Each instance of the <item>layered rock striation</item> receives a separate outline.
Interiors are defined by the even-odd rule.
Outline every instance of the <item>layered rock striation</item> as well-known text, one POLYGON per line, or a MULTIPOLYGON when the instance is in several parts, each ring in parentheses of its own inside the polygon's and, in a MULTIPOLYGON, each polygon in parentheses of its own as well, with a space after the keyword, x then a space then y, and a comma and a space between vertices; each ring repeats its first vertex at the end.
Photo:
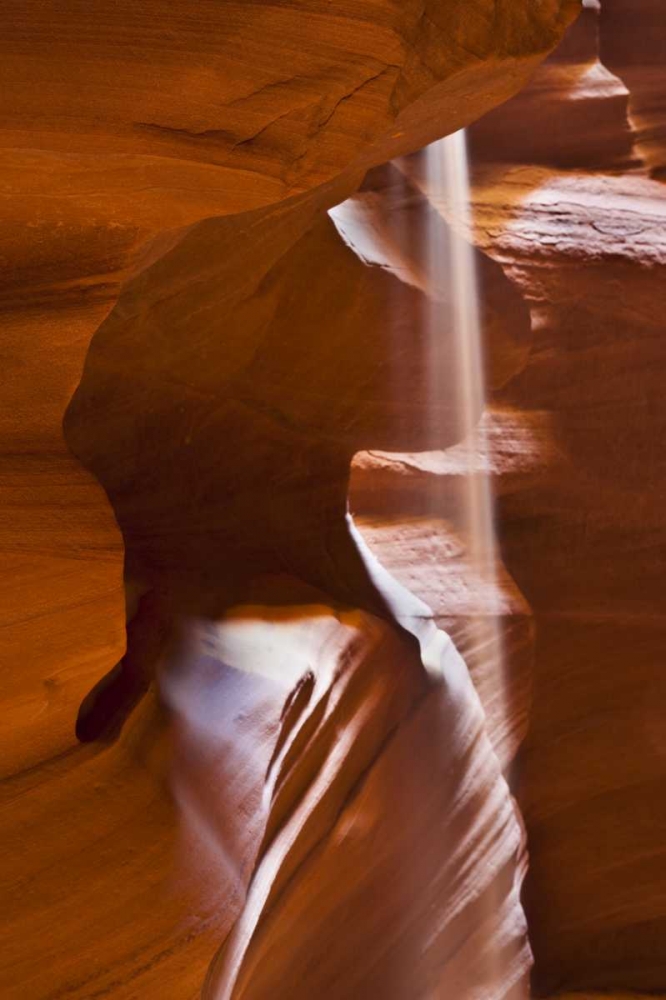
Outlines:
MULTIPOLYGON (((355 189, 366 169, 468 122, 519 87, 575 14, 577 3, 503 4, 493 24, 478 9, 458 0, 426 5, 355 4, 353 9, 314 0, 294 6, 279 2, 167 4, 67 3, 54 25, 51 8, 11 3, 5 11, 0 119, 3 288, 3 357, 7 358, 1 434, 5 468, 5 554, 13 582, 4 593, 6 660, 23 663, 19 697, 25 737, 15 742, 10 729, 5 736, 10 771, 27 767, 72 746, 68 712, 103 664, 117 661, 124 645, 121 539, 103 492, 72 458, 62 438, 61 417, 77 384, 92 335, 107 316, 124 282, 179 242, 187 228, 209 217, 228 217, 241 242, 252 212, 302 211, 301 226, 355 189), (36 739, 29 735, 30 719, 46 705, 48 721, 36 739), (44 677, 55 679, 44 698, 44 677), (39 614, 39 632, 29 624, 39 614)), ((18 695, 10 685, 7 705, 18 695)))
POLYGON ((439 290, 426 286, 421 238, 436 212, 460 229, 429 187, 419 158, 375 168, 471 121, 518 89, 560 35, 577 4, 495 4, 492 21, 481 3, 325 4, 64 5, 56 30, 49 8, 9 4, 0 134, 5 388, 1 427, 4 555, 3 832, 8 847, 6 996, 198 996, 225 997, 309 996, 523 996, 530 957, 518 891, 526 860, 523 832, 504 779, 530 722, 516 788, 529 836, 531 867, 525 896, 538 995, 591 990, 623 996, 664 991, 663 629, 663 268, 663 34, 658 3, 591 2, 562 47, 520 94, 472 128, 474 227, 483 290, 491 403, 482 417, 492 449, 477 473, 494 477, 503 560, 491 596, 471 584, 457 482, 479 462, 459 441, 453 378, 435 422, 426 419, 426 353, 412 323, 439 290), (499 684, 476 625, 492 597, 507 668, 499 684), (468 660, 475 687, 435 624, 451 633, 468 660), (344 516, 349 464, 356 451, 349 495, 357 527, 344 516))
MULTIPOLYGON (((487 418, 504 563, 532 612, 536 638, 530 733, 519 771, 518 797, 527 825, 531 861, 525 897, 535 961, 534 990, 541 995, 577 990, 664 992, 664 783, 666 761, 658 714, 666 694, 660 652, 663 646, 665 579, 663 506, 666 489, 661 443, 663 422, 664 215, 666 202, 659 178, 659 88, 650 68, 660 45, 660 26, 622 3, 590 4, 568 38, 567 48, 539 71, 530 87, 470 130, 474 159, 474 239, 512 278, 532 312, 533 344, 523 371, 493 396, 487 418), (595 98, 581 94, 580 80, 608 80, 595 98), (572 104, 571 131, 559 129, 572 104), (545 119, 541 109, 560 108, 545 119), (511 121, 513 143, 504 140, 511 121)), ((364 459, 363 484, 375 481, 409 512, 429 483, 454 474, 455 463, 415 456, 382 456, 378 463, 364 459)), ((408 171, 424 189, 428 180, 417 158, 408 171)))
MULTIPOLYGON (((268 955, 288 964, 293 994, 346 997, 350 985, 391 996, 438 988, 507 995, 522 991, 529 958, 517 888, 524 865, 523 836, 474 691, 459 658, 435 630, 428 610, 380 569, 345 516, 344 495, 350 454, 359 447, 423 447, 418 410, 396 408, 382 392, 382 297, 401 282, 389 273, 367 272, 322 213, 354 192, 368 169, 466 124, 519 88, 577 13, 577 2, 498 3, 490 19, 482 3, 338 4, 310 3, 65 4, 55 24, 50 8, 9 4, 3 38, 0 168, 3 221, 3 353, 10 361, 0 435, 5 470, 5 644, 3 833, 11 859, 4 888, 10 940, 2 983, 7 997, 195 996, 216 948, 228 939, 206 987, 210 995, 276 995, 268 955), (347 301, 349 371, 336 367, 344 327, 327 316, 319 255, 330 257, 336 308, 347 301), (368 906, 398 860, 409 880, 393 883, 386 914, 368 906), (66 421, 67 438, 99 482, 68 451, 60 424, 85 364, 85 377, 66 421), (254 575, 286 570, 301 580, 251 588, 254 575), (424 953, 425 903, 439 914, 424 953), (353 891, 358 920, 338 934, 353 891), (405 821, 397 831, 388 793, 398 797, 405 821), (129 625, 125 650, 123 559, 125 555, 129 625), (434 771, 414 777, 419 761, 431 754, 434 771), (441 858, 443 831, 453 838, 452 854, 441 858), (284 926, 293 926, 290 949, 279 947, 284 926), (368 383, 378 389, 371 406, 362 405, 368 383)), ((492 283, 524 324, 524 310, 495 267, 492 283)), ((456 439, 452 414, 443 409, 441 446, 456 439)), ((422 376, 416 351, 410 372, 413 387, 422 376)), ((428 291, 409 292, 414 309, 428 291)))

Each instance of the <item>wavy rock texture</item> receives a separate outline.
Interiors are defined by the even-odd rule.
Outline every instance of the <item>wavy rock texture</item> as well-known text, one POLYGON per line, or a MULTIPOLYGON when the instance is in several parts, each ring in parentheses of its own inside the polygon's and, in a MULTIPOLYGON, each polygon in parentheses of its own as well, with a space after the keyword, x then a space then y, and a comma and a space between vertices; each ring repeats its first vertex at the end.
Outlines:
POLYGON ((630 94, 624 82, 598 57, 600 46, 599 0, 590 0, 576 26, 517 98, 479 121, 470 131, 469 144, 474 160, 514 161, 572 168, 627 169, 641 162, 634 151, 634 133, 628 118, 630 94))
MULTIPOLYGON (((432 424, 427 328, 413 322, 445 288, 430 287, 421 246, 399 237, 446 225, 392 167, 368 178, 361 194, 301 234, 289 213, 252 226, 242 286, 231 279, 238 260, 229 253, 229 227, 222 221, 195 228, 172 252, 130 284, 96 335, 65 425, 69 443, 105 486, 124 533, 128 577, 160 594, 172 627, 182 635, 170 662, 187 689, 186 713, 204 692, 216 703, 228 699, 227 667, 280 676, 290 659, 278 751, 287 762, 267 774, 268 824, 240 921, 209 977, 205 996, 269 996, 279 987, 291 996, 424 995, 434 989, 500 997, 522 993, 529 955, 517 892, 524 861, 521 830, 463 663, 451 653, 442 664, 446 684, 428 682, 413 645, 394 636, 395 653, 385 651, 392 629, 383 623, 380 651, 363 650, 378 621, 362 617, 352 649, 330 665, 325 641, 310 648, 309 617, 331 621, 332 609, 280 608, 285 585, 272 587, 270 606, 223 612, 241 593, 246 598, 253 576, 286 568, 331 594, 396 619, 419 638, 424 656, 438 672, 437 637, 428 608, 402 592, 366 553, 345 518, 348 471, 353 452, 366 446, 419 448, 446 444, 459 437, 452 342, 443 328, 444 402, 432 424), (393 236, 369 225, 388 216, 397 219, 393 236), (407 667, 414 676, 415 694, 403 694, 401 677, 407 667), (421 780, 411 773, 426 758, 429 764, 421 780), (396 811, 415 822, 396 828, 396 811), (390 700, 387 723, 380 691, 390 700), (200 618, 211 622, 200 639, 200 618), (392 375, 386 358, 399 360, 392 375)), ((499 385, 523 362, 529 316, 499 267, 480 255, 491 378, 499 385)), ((184 808, 187 824, 198 830, 201 809, 213 843, 226 843, 219 829, 220 803, 190 777, 200 791, 194 817, 184 808)), ((516 712, 506 711, 494 720, 492 734, 507 766, 516 751, 516 712)), ((188 740, 200 756, 212 720, 204 725, 195 714, 188 740)), ((449 592, 449 620, 473 617, 468 606, 452 613, 450 576, 438 582, 440 605, 449 592)), ((395 532, 388 545, 371 536, 380 553, 393 551, 395 532)))
MULTIPOLYGON (((440 332, 442 379, 433 420, 428 330, 422 320, 431 297, 449 294, 425 284, 422 250, 408 258, 412 279, 397 255, 410 253, 409 245, 382 243, 389 261, 361 260, 352 248, 357 226, 369 224, 370 208, 379 215, 396 209, 394 170, 368 180, 376 186, 336 210, 334 221, 325 216, 304 229, 300 208, 248 218, 245 244, 227 220, 213 220, 191 230, 178 246, 126 287, 117 306, 96 334, 65 423, 68 443, 105 486, 124 534, 128 574, 144 586, 169 588, 189 607, 224 605, 226 593, 252 574, 287 569, 345 599, 364 593, 344 541, 348 470, 353 454, 363 448, 421 449, 454 442, 461 434, 450 302, 445 302, 440 332), (257 488, 262 481, 273 484, 270 492, 257 488), (242 259, 244 280, 236 276, 242 259)), ((490 378, 501 384, 523 361, 529 329, 527 310, 500 268, 480 254, 490 378)), ((403 194, 412 219, 398 218, 421 237, 429 226, 446 227, 413 188, 403 194)))
MULTIPOLYGON (((577 148, 575 168, 563 171, 561 134, 554 129, 552 167, 542 146, 529 143, 508 158, 500 142, 502 163, 491 160, 493 130, 502 133, 512 107, 507 105, 481 122, 474 186, 474 233, 479 246, 501 262, 532 310, 533 348, 523 371, 495 396, 488 418, 494 428, 491 464, 497 485, 499 523, 504 561, 533 613, 536 632, 534 702, 518 792, 528 831, 531 861, 525 900, 536 963, 535 987, 539 995, 575 989, 663 991, 666 978, 666 878, 664 786, 666 755, 660 711, 666 693, 662 663, 666 583, 663 506, 666 495, 662 441, 666 413, 663 400, 664 231, 665 189, 643 168, 617 175, 617 149, 609 139, 610 113, 594 116, 601 130, 567 135, 565 153, 577 148), (597 169, 606 149, 609 170, 597 169)), ((426 480, 446 472, 446 466, 409 460, 392 474, 395 494, 414 496, 426 480)), ((600 23, 602 52, 631 48, 622 4, 607 4, 600 23)), ((527 109, 552 72, 546 66, 529 90, 515 98, 516 112, 527 109)), ((591 6, 574 31, 592 38, 597 12, 591 6)), ((646 134, 632 111, 637 140, 635 160, 647 146, 646 134)), ((601 73, 589 49, 578 76, 601 73)), ((408 171, 423 186, 426 182, 416 159, 408 171)), ((376 473, 387 485, 392 473, 390 462, 376 473)), ((534 120, 524 119, 525 133, 540 126, 534 120)), ((642 44, 629 58, 642 62, 642 44)), ((626 123, 617 138, 626 142, 626 123)))
POLYGON ((638 149, 652 175, 664 181, 666 166, 666 100, 663 82, 663 67, 666 60, 666 26, 661 5, 657 0, 642 0, 638 3, 630 3, 626 0, 604 0, 601 9, 602 36, 601 41, 601 56, 604 63, 623 80, 630 92, 630 111, 632 123, 637 131, 638 149))
MULTIPOLYGON (((389 930, 400 937, 405 961, 422 942, 423 912, 404 927, 401 906, 409 898, 446 903, 405 995, 443 981, 459 995, 508 995, 519 986, 529 961, 516 885, 523 866, 520 828, 486 733, 478 703, 456 658, 446 684, 431 685, 408 633, 330 601, 305 615, 300 585, 258 598, 256 638, 271 663, 262 674, 255 649, 215 653, 218 634, 234 637, 248 615, 235 592, 258 569, 283 569, 280 505, 307 487, 315 518, 287 548, 299 575, 402 623, 419 637, 425 657, 439 663, 427 610, 381 572, 337 507, 348 448, 373 446, 419 447, 417 416, 394 413, 384 400, 345 427, 338 404, 354 415, 351 396, 334 398, 337 423, 314 393, 294 411, 262 414, 234 388, 222 408, 242 416, 225 426, 227 450, 242 458, 242 445, 262 443, 268 469, 299 426, 296 459, 274 489, 276 536, 259 517, 255 550, 236 578, 220 539, 170 534, 169 504, 155 517, 163 473, 189 483, 179 525, 183 527, 192 494, 197 514, 212 510, 204 483, 186 462, 170 470, 168 450, 147 449, 134 475, 107 455, 117 513, 128 545, 129 592, 129 649, 120 672, 131 684, 118 688, 116 671, 104 689, 121 716, 138 701, 119 737, 81 747, 72 733, 77 706, 90 687, 124 652, 122 549, 118 528, 102 489, 65 448, 60 425, 95 331, 141 329, 137 287, 147 294, 150 264, 172 283, 152 313, 158 342, 172 295, 186 294, 189 279, 169 271, 173 258, 207 232, 237 263, 225 289, 240 314, 249 294, 248 313, 236 328, 261 332, 263 310, 289 303, 270 289, 292 253, 307 258, 308 240, 317 240, 352 272, 351 253, 316 216, 354 191, 366 170, 472 120, 521 86, 576 12, 577 2, 496 3, 491 20, 483 3, 285 3, 86 4, 72 0, 54 12, 48 5, 5 4, 0 99, 3 349, 9 375, 0 431, 4 465, 4 655, 11 668, 3 682, 4 837, 10 860, 2 895, 10 940, 1 985, 9 998, 198 996, 209 959, 243 911, 209 989, 270 993, 262 957, 279 943, 270 933, 273 908, 260 909, 266 869, 276 865, 276 886, 294 861, 308 863, 275 828, 298 774, 306 814, 320 823, 318 804, 344 810, 316 830, 323 849, 318 878, 331 880, 330 906, 338 904, 345 858, 380 883, 395 866, 376 847, 392 824, 388 788, 404 801, 403 849, 413 863, 413 885, 395 885, 389 930), (305 425, 344 439, 315 487, 303 474, 313 466, 305 425), (355 742, 342 762, 329 742, 351 687, 355 742), (497 969, 468 933, 485 907, 484 893, 495 901, 485 939, 497 941, 497 969), (311 535, 328 526, 331 505, 338 514, 337 535, 318 539, 335 554, 330 564, 313 557, 311 535), (460 855, 442 860, 439 830, 460 822, 460 855), (145 667, 160 659, 169 724, 155 699, 145 667), (418 786, 404 768, 430 754, 449 782, 421 773, 418 786), (293 677, 295 651, 307 648, 316 662, 293 677), (283 631, 284 603, 301 608, 296 630, 283 631), (169 788, 171 774, 188 839, 182 841, 169 788), (460 739, 442 742, 450 716, 461 725, 460 739), (198 647, 202 614, 210 622, 205 656, 198 647), (393 680, 377 693, 380 661, 393 680), (258 622, 276 617, 275 634, 266 636, 258 622), (269 428, 248 436, 248 415, 269 428), (325 698, 326 673, 344 660, 325 698), (342 656, 356 628, 361 648, 342 656), (127 281, 125 302, 104 322, 127 281), (423 817, 413 806, 415 794, 428 808, 423 817), (247 928, 257 928, 248 948, 242 947, 247 928)), ((177 409, 184 395, 199 436, 215 435, 216 398, 204 406, 176 349, 167 359, 180 382, 140 396, 148 423, 177 438, 182 459, 189 443, 177 409)), ((367 920, 364 965, 346 962, 359 935, 339 937, 338 966, 388 996, 394 985, 367 920)), ((111 425, 123 406, 122 378, 132 351, 119 351, 116 368, 100 369, 111 425)), ((256 514, 250 500, 269 483, 264 476, 230 503, 226 539, 256 514)), ((305 883, 271 901, 315 930, 305 883)), ((349 996, 345 985, 330 978, 323 951, 321 970, 310 968, 305 995, 349 996)), ((188 319, 220 338, 204 308, 188 319)), ((372 356, 351 371, 378 381, 372 356)), ((96 694, 86 704, 92 729, 98 725, 96 694)), ((212 252, 201 277, 213 277, 220 260, 212 252)), ((362 280, 370 304, 380 292, 362 280)), ((313 937, 320 949, 336 936, 313 937)), ((259 383, 271 394, 269 371, 259 383)))
MULTIPOLYGON (((369 408, 352 405, 362 386, 382 386, 375 364, 386 352, 384 296, 423 309, 422 260, 389 232, 367 238, 402 183, 391 170, 375 172, 332 227, 321 211, 354 191, 366 169, 461 125, 516 89, 561 28, 559 5, 498 4, 494 27, 475 4, 331 6, 327 4, 65 5, 56 32, 48 6, 8 9, 2 65, 3 341, 10 376, 2 418, 5 645, 3 834, 11 861, 4 888, 10 934, 2 992, 9 997, 194 997, 222 940, 206 986, 209 997, 274 997, 278 970, 287 995, 411 997, 434 989, 459 998, 522 995, 529 957, 517 888, 524 864, 521 830, 502 779, 526 726, 534 660, 533 711, 518 785, 533 861, 526 896, 538 992, 600 990, 626 999, 665 986, 664 635, 663 288, 663 23, 658 3, 605 0, 598 20, 594 3, 531 87, 473 129, 475 240, 496 265, 484 263, 492 404, 486 413, 505 567, 496 582, 507 673, 500 692, 475 628, 479 594, 469 588, 455 482, 473 461, 461 445, 432 453, 457 439, 453 409, 441 412, 440 439, 424 432, 422 408, 402 409, 380 393, 369 408), (67 433, 110 491, 128 546, 128 570, 142 596, 124 663, 135 679, 119 710, 139 701, 115 742, 76 745, 72 724, 82 695, 123 653, 121 542, 106 496, 63 446, 60 421, 99 327, 67 433), (487 718, 449 646, 437 647, 427 609, 383 574, 342 514, 347 461, 358 448, 350 493, 363 536, 397 578, 425 599, 467 655, 487 718), (254 354, 235 363, 223 398, 205 382, 221 370, 220 330, 238 345, 249 330, 254 354), (288 319, 311 294, 277 381, 266 318, 293 335, 288 319), (341 371, 329 353, 300 373, 295 362, 342 334, 348 328, 350 363, 341 371), (250 584, 254 573, 286 569, 324 588, 324 596, 283 579, 250 584), (433 683, 408 633, 417 633, 425 661, 444 657, 446 683, 433 683), (331 288, 316 293, 315 255, 331 263, 331 288), (160 658, 162 714, 144 666, 160 658), (244 479, 242 455, 252 448, 263 478, 244 479), (145 342, 165 348, 154 386, 145 342), (225 506, 222 525, 218 492, 240 470, 225 506), (191 429, 206 471, 187 457, 191 429), (532 351, 527 352, 524 303, 532 310, 532 351), (262 427, 254 386, 271 402, 262 427), (269 480, 279 485, 268 506, 257 500, 269 480), (362 270, 349 245, 379 269, 362 270), (198 518, 215 536, 192 537, 198 518), (304 530, 292 533, 294 504, 304 530)), ((423 205, 421 164, 407 163, 401 215, 423 205)), ((413 348, 403 381, 420 401, 422 350, 413 348)))
POLYGON ((235 611, 215 631, 215 647, 232 666, 251 660, 277 682, 274 659, 255 621, 263 619, 278 645, 287 649, 288 633, 293 631, 301 659, 292 668, 305 670, 285 707, 278 745, 267 777, 271 800, 261 853, 241 918, 208 975, 205 997, 269 997, 278 989, 288 996, 418 996, 446 990, 460 996, 517 996, 529 956, 518 892, 523 836, 484 730, 484 718, 464 665, 450 644, 442 659, 446 681, 428 681, 414 650, 387 625, 357 612, 338 612, 334 618, 326 607, 294 608, 279 610, 269 607, 235 611), (310 615, 309 633, 303 627, 303 613, 310 615))
POLYGON ((95 3, 70 0, 55 13, 48 5, 6 4, 0 64, 0 178, 2 205, 3 314, 2 348, 7 374, 0 437, 9 475, 3 486, 6 532, 2 544, 13 583, 4 595, 3 655, 10 664, 22 662, 20 692, 10 679, 4 720, 18 700, 23 739, 4 736, 9 771, 31 766, 72 746, 67 714, 104 662, 116 661, 124 643, 120 537, 101 489, 72 460, 60 433, 63 411, 77 383, 92 334, 108 313, 124 280, 172 247, 182 229, 211 216, 233 216, 242 232, 244 212, 302 197, 304 216, 342 199, 356 187, 365 169, 465 123, 517 89, 561 33, 578 6, 573 0, 535 5, 504 3, 491 24, 479 6, 461 2, 392 4, 268 3, 95 3), (47 704, 37 735, 30 735, 30 721, 47 704), (81 514, 69 525, 69 510, 81 514), (29 624, 38 614, 39 630, 29 624))

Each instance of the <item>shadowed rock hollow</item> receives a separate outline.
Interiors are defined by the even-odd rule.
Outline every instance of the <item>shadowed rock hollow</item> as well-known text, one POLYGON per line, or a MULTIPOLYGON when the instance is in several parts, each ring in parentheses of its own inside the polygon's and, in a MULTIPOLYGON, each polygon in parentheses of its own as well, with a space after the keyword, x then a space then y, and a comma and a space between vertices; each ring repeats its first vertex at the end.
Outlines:
MULTIPOLYGON (((450 294, 447 289, 424 286, 423 237, 430 226, 446 227, 416 190, 403 185, 400 205, 393 191, 402 178, 395 170, 367 178, 364 191, 346 204, 337 226, 326 214, 303 230, 300 210, 246 216, 241 230, 222 219, 191 229, 178 246, 125 288, 117 305, 93 339, 80 385, 68 410, 65 427, 68 444, 105 487, 125 537, 127 577, 140 585, 170 589, 189 611, 216 610, 256 573, 287 571, 341 599, 372 602, 345 523, 349 465, 354 454, 362 449, 423 450, 452 445, 462 434, 449 303, 442 321, 450 327, 439 331, 441 378, 435 403, 430 392, 432 359, 425 320, 430 297, 450 294), (376 214, 399 219, 393 244, 383 239, 384 261, 362 260, 344 241, 354 239, 354 218, 362 227, 370 204, 376 214), (398 233, 421 234, 418 252, 398 233), (411 268, 411 276, 401 264, 400 253, 411 268)), ((478 253, 485 308, 490 380, 502 383, 522 363, 529 332, 528 310, 499 267, 478 253)))

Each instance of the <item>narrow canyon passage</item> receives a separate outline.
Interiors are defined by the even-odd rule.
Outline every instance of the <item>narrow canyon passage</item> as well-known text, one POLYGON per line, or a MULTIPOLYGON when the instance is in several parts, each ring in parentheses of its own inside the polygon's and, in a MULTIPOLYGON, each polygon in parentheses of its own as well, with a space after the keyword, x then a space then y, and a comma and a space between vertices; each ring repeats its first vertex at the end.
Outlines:
MULTIPOLYGON (((413 188, 404 241, 378 241, 387 266, 371 266, 370 247, 354 250, 354 237, 368 242, 368 199, 388 225, 400 224, 400 205, 391 206, 392 180, 405 187, 401 172, 391 165, 366 180, 363 192, 302 233, 266 226, 265 254, 241 288, 230 286, 227 223, 204 223, 129 286, 93 340, 82 379, 64 422, 69 444, 106 487, 125 540, 127 583, 159 598, 172 636, 165 652, 151 644, 148 654, 162 659, 157 684, 175 730, 177 800, 191 854, 210 855, 222 895, 236 885, 249 893, 231 936, 210 971, 204 994, 211 997, 271 996, 278 980, 289 995, 349 991, 395 998, 443 991, 511 997, 523 991, 530 957, 518 894, 525 861, 522 831, 464 663, 445 633, 437 632, 429 608, 397 583, 363 545, 345 511, 352 454, 364 448, 433 448, 473 433, 480 415, 480 342, 472 355, 461 349, 470 335, 480 341, 482 310, 476 308, 476 255, 413 188), (448 265, 456 254, 468 274, 475 328, 459 331, 461 307, 448 265), (233 818, 241 807, 237 795, 257 803, 252 838, 233 818), (259 748, 270 756, 263 789, 256 786, 259 748), (253 783, 228 781, 230 744, 236 765, 253 783), (346 936, 338 929, 350 904, 351 885, 358 885, 346 936), (399 275, 400 262, 422 272, 420 285, 399 275), (260 479, 272 482, 269 495, 257 487, 260 479), (228 453, 230 438, 245 446, 228 453), (396 376, 385 378, 386 359, 396 376)), ((499 379, 529 330, 528 312, 499 267, 479 257, 484 327, 497 338, 499 379)), ((479 531, 479 491, 462 476, 457 502, 469 538, 479 531)), ((483 622, 494 613, 482 605, 467 615, 477 646, 488 646, 483 622)), ((507 715, 496 662, 482 655, 502 719, 507 715)), ((488 537, 479 537, 470 573, 486 573, 488 537)), ((150 628, 141 603, 129 639, 150 628)), ((472 595, 494 593, 490 578, 480 589, 461 574, 472 595)), ((207 874, 207 896, 215 897, 215 881, 207 874)))
POLYGON ((2 995, 15 1000, 195 1000, 503 1000, 666 995, 666 740, 663 720, 664 524, 664 50, 666 31, 654 0, 496 1, 285 0, 152 2, 66 0, 59 11, 6 1, 0 67, 1 345, 7 375, 0 413, 2 716, 2 995))

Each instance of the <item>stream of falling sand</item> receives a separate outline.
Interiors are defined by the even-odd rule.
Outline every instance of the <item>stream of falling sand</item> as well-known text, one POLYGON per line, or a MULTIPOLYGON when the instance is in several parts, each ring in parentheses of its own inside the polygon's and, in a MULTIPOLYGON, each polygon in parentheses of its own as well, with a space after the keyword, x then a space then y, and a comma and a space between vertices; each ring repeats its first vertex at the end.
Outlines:
POLYGON ((427 264, 431 287, 446 287, 448 302, 442 303, 436 295, 431 296, 428 319, 429 329, 428 344, 433 356, 431 393, 438 394, 441 376, 438 370, 439 348, 448 315, 452 331, 458 391, 457 402, 459 423, 463 447, 456 449, 466 466, 460 479, 462 532, 466 546, 472 613, 473 648, 497 678, 498 692, 504 688, 502 642, 499 620, 501 602, 498 575, 498 557, 494 518, 489 441, 485 423, 481 419, 486 397, 480 305, 474 249, 469 237, 472 227, 469 171, 465 131, 460 131, 428 146, 425 151, 427 192, 437 210, 432 216, 428 231, 427 264), (443 208, 452 229, 441 225, 439 215, 443 208), (456 238, 455 229, 464 238, 456 238))
MULTIPOLYGON (((431 353, 431 386, 433 418, 439 409, 435 403, 442 390, 443 371, 442 342, 450 329, 456 366, 457 406, 461 445, 455 449, 462 462, 458 483, 460 519, 459 527, 466 547, 466 578, 470 608, 470 631, 466 655, 482 661, 496 679, 497 698, 503 715, 506 710, 503 648, 499 614, 501 609, 488 435, 482 418, 486 397, 480 300, 474 248, 472 242, 471 195, 466 135, 463 129, 425 148, 425 170, 426 193, 435 211, 429 215, 426 264, 431 293, 427 319, 428 327, 427 348, 431 353), (445 215, 448 226, 441 225, 441 215, 445 215), (444 296, 437 295, 435 289, 443 289, 444 296)), ((500 950, 491 947, 485 955, 486 999, 505 996, 501 986, 504 978, 500 950)), ((489 903, 491 908, 501 906, 500 895, 489 903)), ((441 1000, 440 993, 436 990, 430 1000, 441 1000)))

